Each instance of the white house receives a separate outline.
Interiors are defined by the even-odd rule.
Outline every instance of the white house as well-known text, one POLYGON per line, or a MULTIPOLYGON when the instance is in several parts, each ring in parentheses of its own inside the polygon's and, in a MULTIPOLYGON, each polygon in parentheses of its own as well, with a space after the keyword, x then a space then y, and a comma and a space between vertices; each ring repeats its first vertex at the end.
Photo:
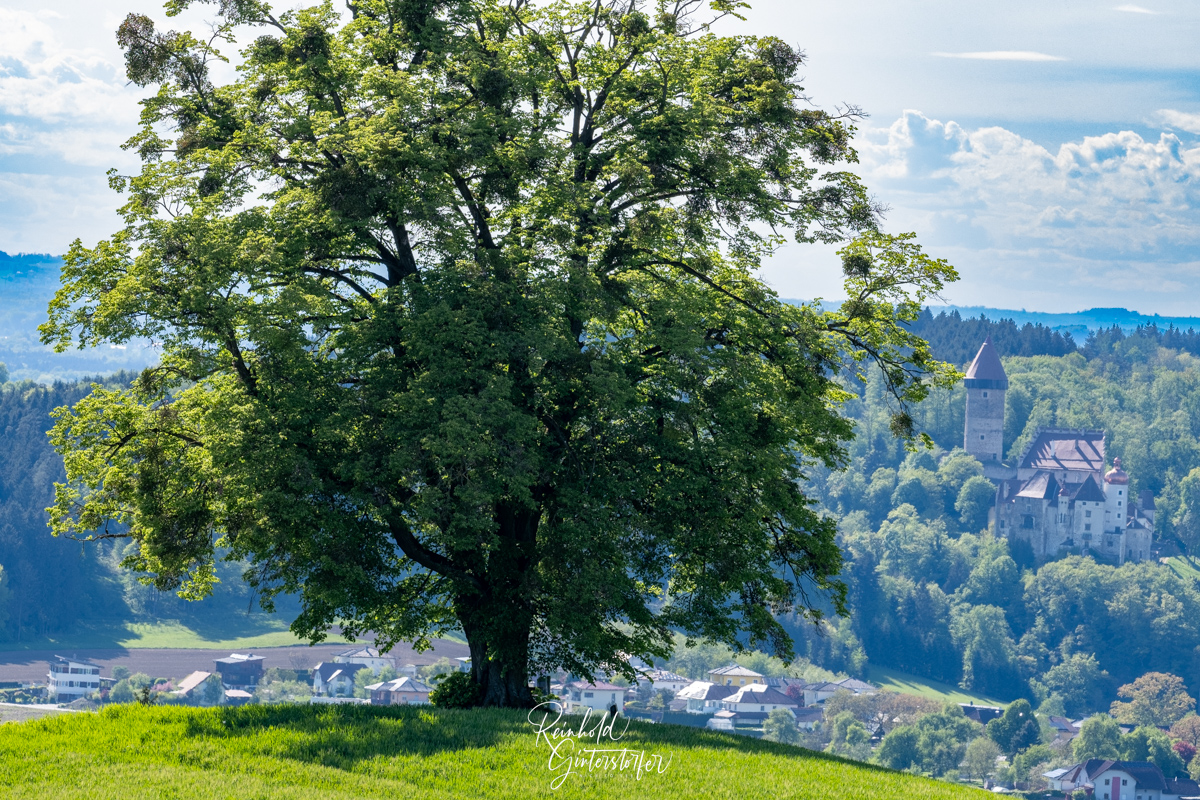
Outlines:
POLYGON ((783 709, 793 713, 800 704, 795 700, 768 686, 751 684, 741 688, 721 702, 722 710, 734 712, 741 718, 765 718, 771 711, 783 709))
POLYGON ((313 691, 315 695, 335 697, 352 697, 354 693, 355 676, 358 671, 365 669, 370 669, 368 665, 356 663, 321 662, 313 670, 313 691))
POLYGON ((811 683, 804 686, 804 706, 810 706, 822 703, 839 691, 848 691, 856 695, 877 693, 878 689, 874 685, 852 678, 847 678, 842 680, 833 682, 821 682, 811 683))
POLYGON ((391 681, 377 683, 366 687, 370 692, 370 700, 372 705, 405 705, 414 704, 429 705, 430 688, 424 684, 412 678, 405 676, 391 681))
POLYGON ((333 662, 343 664, 356 664, 365 666, 371 669, 374 674, 378 675, 383 668, 390 666, 394 667, 393 660, 380 654, 377 649, 370 647, 363 647, 355 649, 348 650, 335 656, 333 662))
POLYGON ((49 662, 48 683, 48 695, 58 703, 68 703, 100 689, 99 665, 76 659, 68 659, 61 656, 55 656, 55 661, 49 662))
POLYGON ((603 682, 593 682, 573 681, 564 685, 561 697, 564 710, 568 713, 582 713, 585 708, 589 708, 596 712, 606 712, 615 706, 618 712, 623 712, 627 688, 603 682))
POLYGON ((1173 800, 1200 795, 1200 785, 1191 780, 1166 780, 1159 767, 1151 762, 1132 762, 1103 759, 1092 759, 1069 768, 1056 770, 1044 774, 1053 789, 1067 793, 1079 789, 1090 790, 1090 795, 1097 800, 1173 800))
POLYGON ((666 690, 676 695, 693 683, 691 679, 679 675, 666 670, 654 669, 639 675, 639 684, 649 682, 655 692, 666 690))
POLYGON ((715 684, 707 681, 695 681, 676 694, 676 700, 686 700, 686 713, 711 715, 721 710, 721 702, 736 691, 734 687, 715 684))
POLYGON ((709 671, 709 680, 715 684, 739 687, 749 684, 765 684, 764 676, 760 673, 741 666, 735 663, 709 671))

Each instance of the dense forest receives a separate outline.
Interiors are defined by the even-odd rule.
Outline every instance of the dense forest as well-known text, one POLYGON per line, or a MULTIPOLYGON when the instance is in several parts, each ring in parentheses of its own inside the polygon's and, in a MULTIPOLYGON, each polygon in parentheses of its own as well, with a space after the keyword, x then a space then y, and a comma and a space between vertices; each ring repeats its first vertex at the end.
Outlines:
MULTIPOLYGON (((1038 566, 1030 553, 993 538, 985 528, 992 487, 982 478, 982 466, 960 449, 966 402, 963 388, 936 393, 913 414, 918 428, 929 433, 938 446, 932 451, 907 452, 889 433, 891 409, 874 384, 861 389, 846 409, 859 425, 846 472, 814 472, 810 487, 827 512, 839 516, 853 611, 850 624, 831 634, 838 643, 813 654, 829 668, 863 672, 870 663, 895 668, 1002 697, 1023 696, 1061 706, 1071 715, 1107 708, 1119 686, 1150 670, 1180 675, 1193 690, 1200 689, 1200 598, 1195 582, 1156 562, 1119 566, 1068 553, 1061 559, 1038 566)), ((1156 497, 1158 538, 1178 541, 1176 526, 1189 516, 1179 487, 1200 463, 1200 358, 1162 345, 1168 341, 1191 344, 1182 333, 1174 340, 1155 328, 1131 332, 1105 331, 1064 355, 1009 356, 1003 359, 1009 379, 1005 432, 1007 456, 1017 457, 1039 426, 1104 428, 1108 433, 1108 457, 1120 456, 1131 477, 1131 491, 1150 490, 1156 497)), ((942 347, 977 349, 946 334, 942 347)))
MULTIPOLYGON (((50 446, 46 435, 54 408, 74 403, 90 392, 91 380, 42 386, 29 382, 7 382, 7 370, 0 364, 0 604, 0 641, 23 642, 77 630, 79 624, 98 629, 129 622, 177 619, 198 630, 229 631, 236 622, 251 616, 252 602, 237 565, 223 565, 222 582, 213 598, 202 603, 189 603, 139 583, 133 573, 119 567, 130 545, 123 538, 87 544, 51 536, 47 527, 45 508, 52 503, 54 482, 64 479, 62 460, 50 446)), ((132 380, 130 372, 96 380, 110 385, 132 380)))

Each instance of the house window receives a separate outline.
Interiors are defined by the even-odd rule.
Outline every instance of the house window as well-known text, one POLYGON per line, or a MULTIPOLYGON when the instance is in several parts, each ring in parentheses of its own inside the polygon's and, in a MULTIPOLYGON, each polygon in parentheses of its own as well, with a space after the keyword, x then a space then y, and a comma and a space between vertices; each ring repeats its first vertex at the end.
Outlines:
POLYGON ((1091 510, 1087 510, 1085 513, 1085 516, 1089 518, 1093 515, 1092 514, 1091 510))
POLYGON ((760 707, 760 711, 765 711, 765 705, 761 706, 760 707))
POLYGON ((979 438, 980 438, 981 441, 985 439, 985 435, 981 434, 979 438))
POLYGON ((1122 505, 1122 503, 1119 499, 1116 506, 1121 507, 1122 505))
POLYGON ((986 391, 985 390, 982 394, 983 398, 988 398, 988 392, 986 391))
POLYGON ((1092 524, 1089 523, 1085 524, 1084 529, 1086 531, 1090 531, 1091 529, 1091 525, 1092 524))
POLYGON ((586 698, 590 698, 594 696, 592 692, 585 692, 583 696, 586 698))

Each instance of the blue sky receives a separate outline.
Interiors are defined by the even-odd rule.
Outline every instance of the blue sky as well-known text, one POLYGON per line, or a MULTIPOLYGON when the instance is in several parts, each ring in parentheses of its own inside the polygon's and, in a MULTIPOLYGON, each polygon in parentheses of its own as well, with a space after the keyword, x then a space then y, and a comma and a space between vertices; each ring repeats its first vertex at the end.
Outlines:
MULTIPOLYGON (((1200 316, 1200 67, 1200 2, 1160 0, 1142 3, 1007 0, 883 2, 879 0, 757 0, 738 30, 779 36, 807 51, 806 87, 817 106, 854 103, 870 114, 859 130, 860 171, 878 200, 890 208, 885 226, 892 231, 914 230, 930 252, 950 259, 964 277, 944 295, 949 303, 1050 311, 1119 305, 1148 313, 1200 316)), ((162 17, 153 0, 0 0, 0 250, 62 252, 76 235, 89 243, 115 230, 117 198, 104 183, 107 168, 132 171, 136 161, 117 147, 135 128, 140 90, 126 86, 112 34, 123 15, 132 9, 162 17)), ((831 249, 788 246, 767 265, 764 275, 787 297, 839 297, 839 271, 831 249)), ((171 24, 202 31, 204 12, 171 24)))

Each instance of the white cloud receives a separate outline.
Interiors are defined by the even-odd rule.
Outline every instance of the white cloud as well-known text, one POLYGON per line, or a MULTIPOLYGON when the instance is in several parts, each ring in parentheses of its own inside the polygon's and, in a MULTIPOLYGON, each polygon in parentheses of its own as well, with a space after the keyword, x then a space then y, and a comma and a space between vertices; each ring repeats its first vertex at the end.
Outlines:
POLYGON ((1033 51, 980 51, 978 52, 961 52, 957 53, 945 52, 932 52, 931 56, 946 58, 997 61, 1023 61, 1030 62, 1063 61, 1068 59, 1033 51))
POLYGON ((1125 4, 1115 8, 1116 11, 1151 15, 1156 15, 1160 13, 1134 4, 1125 4))
POLYGON ((1200 113, 1190 113, 1169 109, 1161 109, 1156 114, 1157 120, 1168 127, 1177 129, 1196 134, 1200 134, 1200 113))
POLYGON ((887 226, 891 230, 915 230, 931 252, 951 259, 963 272, 965 281, 948 296, 963 302, 1052 308, 1125 305, 1195 312, 1193 298, 1200 285, 1200 146, 1186 146, 1175 134, 1161 133, 1155 141, 1127 130, 1086 137, 1051 150, 1002 127, 965 128, 908 110, 890 127, 863 131, 859 143, 865 181, 892 210, 887 226))

